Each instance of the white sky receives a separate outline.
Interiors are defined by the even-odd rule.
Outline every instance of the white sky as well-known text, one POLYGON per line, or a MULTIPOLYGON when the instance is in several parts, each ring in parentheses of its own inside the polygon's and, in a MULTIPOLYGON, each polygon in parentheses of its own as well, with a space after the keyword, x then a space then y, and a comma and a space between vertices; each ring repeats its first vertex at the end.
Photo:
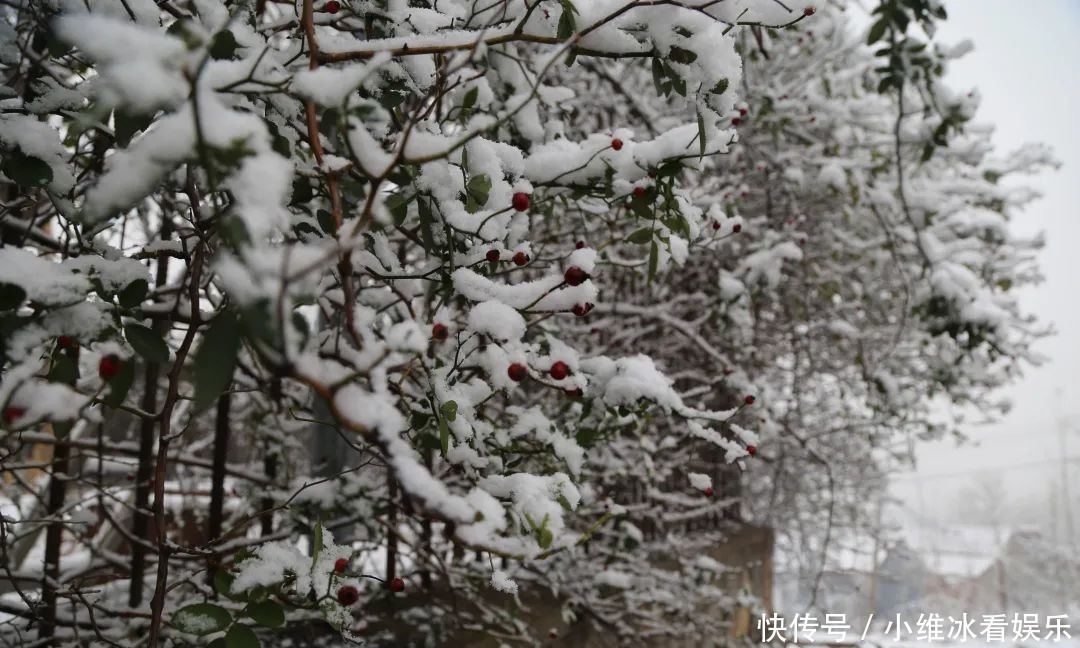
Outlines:
POLYGON ((1080 2, 1073 0, 944 0, 949 16, 938 36, 949 44, 969 37, 975 44, 975 51, 951 65, 949 83, 958 90, 977 87, 984 98, 976 120, 996 125, 994 142, 1002 154, 1028 141, 1049 143, 1063 167, 1030 180, 1029 184, 1045 195, 1012 224, 1016 233, 1045 232, 1047 243, 1040 260, 1046 282, 1021 292, 1024 309, 1053 324, 1058 333, 1035 347, 1048 359, 1043 366, 1028 370, 1025 377, 1003 393, 1013 401, 1014 410, 1001 422, 964 431, 980 441, 977 447, 956 447, 952 440, 923 444, 917 448, 918 470, 895 479, 893 493, 904 498, 910 511, 930 517, 950 514, 981 473, 991 469, 1002 486, 1007 506, 1026 505, 1046 514, 1052 509, 1047 493, 1060 483, 1058 420, 1069 416, 1066 455, 1077 459, 1070 464, 1073 502, 1080 498, 1080 340, 1080 154, 1080 2))

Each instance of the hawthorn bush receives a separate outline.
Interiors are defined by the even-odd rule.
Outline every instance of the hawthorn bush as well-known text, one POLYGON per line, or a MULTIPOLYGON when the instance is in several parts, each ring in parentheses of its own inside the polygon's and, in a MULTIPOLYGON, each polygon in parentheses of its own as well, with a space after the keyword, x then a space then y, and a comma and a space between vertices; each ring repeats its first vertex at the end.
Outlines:
POLYGON ((978 97, 954 93, 940 81, 948 58, 964 53, 928 41, 945 10, 930 0, 882 1, 867 34, 854 34, 841 5, 661 0, 319 1, 52 0, 4 3, 0 137, 4 194, 0 264, 4 495, 0 537, 5 641, 27 645, 308 645, 333 639, 397 646, 536 641, 599 629, 613 641, 660 637, 716 643, 748 597, 721 586, 724 567, 706 554, 724 532, 710 521, 733 514, 773 525, 812 570, 824 568, 834 527, 861 528, 900 440, 945 431, 929 414, 933 397, 994 409, 992 390, 1015 376, 1039 330, 1021 314, 1010 289, 1036 279, 1035 242, 1013 238, 1006 221, 1031 195, 1002 187, 1002 177, 1054 163, 1041 148, 996 161, 984 130, 969 125, 978 97), (547 600, 560 611, 562 629, 535 626, 523 602, 547 600))

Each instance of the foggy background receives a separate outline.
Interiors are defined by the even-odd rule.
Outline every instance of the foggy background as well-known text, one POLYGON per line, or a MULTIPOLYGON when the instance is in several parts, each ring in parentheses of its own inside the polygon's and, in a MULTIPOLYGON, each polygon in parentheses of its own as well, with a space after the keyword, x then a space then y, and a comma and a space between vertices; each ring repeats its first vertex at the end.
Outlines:
POLYGON ((894 477, 892 491, 901 504, 889 517, 904 525, 906 534, 925 541, 946 526, 975 523, 1001 528, 1002 536, 1021 525, 1039 529, 1045 536, 1075 549, 1080 543, 1080 359, 1080 223, 1077 206, 1080 202, 1080 131, 1077 125, 1080 106, 1080 3, 1069 0, 945 0, 949 16, 938 36, 943 43, 954 43, 966 38, 973 40, 976 51, 953 63, 947 79, 956 90, 978 88, 983 99, 976 121, 995 124, 994 141, 1000 156, 1029 141, 1049 144, 1063 167, 1023 181, 1044 195, 1011 225, 1014 232, 1025 235, 1043 232, 1047 243, 1039 261, 1046 281, 1022 292, 1021 306, 1055 328, 1056 334, 1035 346, 1045 357, 1044 365, 1033 369, 1003 394, 1013 402, 1013 411, 999 423, 963 427, 973 441, 959 447, 953 439, 916 445, 917 469, 894 477))

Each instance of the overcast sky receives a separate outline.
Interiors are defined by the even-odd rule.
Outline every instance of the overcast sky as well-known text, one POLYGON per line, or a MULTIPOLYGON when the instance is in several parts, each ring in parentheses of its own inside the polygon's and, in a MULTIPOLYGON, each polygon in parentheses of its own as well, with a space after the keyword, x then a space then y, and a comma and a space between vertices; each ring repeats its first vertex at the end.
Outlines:
POLYGON ((1044 195, 1013 223, 1015 233, 1045 232, 1047 240, 1041 263, 1046 282, 1021 294, 1023 307, 1056 327, 1057 335, 1040 343, 1036 349, 1048 358, 1043 366, 1028 370, 1024 378, 1004 393, 1014 402, 1014 410, 1001 422, 964 431, 981 442, 975 447, 958 447, 951 441, 922 444, 917 450, 918 470, 896 478, 893 492, 903 498, 911 510, 931 517, 952 515, 962 494, 973 485, 982 470, 998 475, 1007 506, 1023 503, 1049 513, 1048 491, 1060 489, 1059 419, 1067 419, 1067 456, 1078 459, 1070 464, 1073 502, 1080 496, 1080 213, 1080 70, 1080 2, 1068 0, 944 0, 949 16, 938 37, 949 44, 970 37, 976 50, 952 65, 948 77, 954 89, 978 88, 984 98, 977 119, 996 125, 994 141, 1001 153, 1031 141, 1050 144, 1063 168, 1031 179, 1029 184, 1044 195))

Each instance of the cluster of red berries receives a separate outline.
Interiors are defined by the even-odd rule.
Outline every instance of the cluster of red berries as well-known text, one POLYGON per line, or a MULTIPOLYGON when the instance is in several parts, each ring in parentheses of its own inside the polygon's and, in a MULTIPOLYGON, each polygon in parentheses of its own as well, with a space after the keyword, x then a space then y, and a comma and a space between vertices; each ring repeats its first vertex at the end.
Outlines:
MULTIPOLYGON (((531 259, 528 254, 523 251, 518 251, 512 256, 512 260, 515 265, 522 267, 528 264, 531 259)), ((497 263, 501 261, 501 253, 496 249, 489 249, 485 255, 486 260, 491 263, 497 263)))
MULTIPOLYGON (((572 373, 570 367, 566 362, 560 360, 553 363, 548 370, 548 374, 555 380, 562 380, 568 377, 572 373)), ((507 373, 508 377, 515 382, 521 382, 528 378, 528 368, 524 363, 514 362, 508 366, 507 373)), ((580 389, 575 388, 566 391, 569 392, 576 390, 580 396, 580 389)))

